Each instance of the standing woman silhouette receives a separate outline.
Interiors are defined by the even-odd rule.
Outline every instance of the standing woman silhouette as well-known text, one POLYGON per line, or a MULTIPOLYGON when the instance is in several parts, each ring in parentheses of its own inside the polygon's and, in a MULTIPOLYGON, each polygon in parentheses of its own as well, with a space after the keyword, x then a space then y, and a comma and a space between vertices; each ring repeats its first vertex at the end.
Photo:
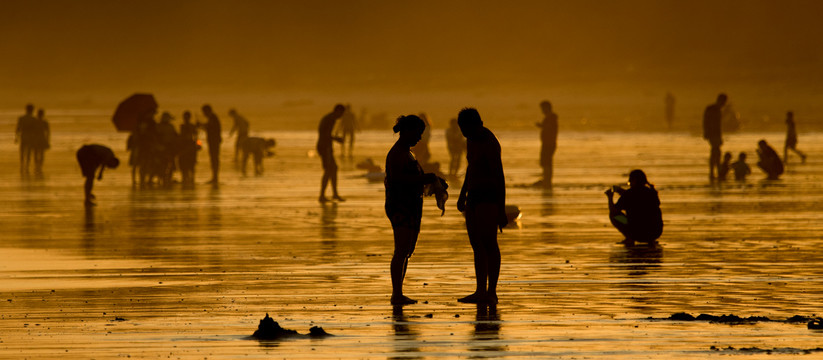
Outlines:
POLYGON ((408 264, 409 259, 414 251, 420 230, 421 224, 424 186, 438 181, 437 176, 431 173, 424 173, 420 165, 410 149, 420 141, 425 128, 425 124, 422 119, 414 115, 400 116, 392 130, 399 134, 399 138, 388 153, 386 160, 386 175, 384 183, 386 191, 385 212, 391 223, 394 235, 394 252, 390 266, 392 286, 391 304, 396 305, 415 304, 417 301, 403 295, 402 287, 408 264))

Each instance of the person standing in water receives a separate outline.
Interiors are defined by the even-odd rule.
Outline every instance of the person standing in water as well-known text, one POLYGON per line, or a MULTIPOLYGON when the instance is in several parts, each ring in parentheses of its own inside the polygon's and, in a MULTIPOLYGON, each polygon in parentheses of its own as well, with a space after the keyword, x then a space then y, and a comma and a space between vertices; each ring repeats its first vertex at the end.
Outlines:
POLYGON ((542 101, 540 106, 544 116, 542 123, 535 124, 541 128, 541 144, 540 163, 543 170, 543 178, 542 185, 545 187, 551 187, 553 174, 553 156, 556 150, 558 130, 558 116, 553 112, 551 103, 548 101, 542 101))
POLYGON ((20 167, 20 172, 22 177, 28 176, 33 152, 33 145, 37 130, 37 120, 34 116, 34 106, 31 104, 27 104, 25 108, 25 114, 17 119, 14 142, 19 143, 20 167))
POLYGON ((421 224, 424 186, 440 180, 433 174, 424 172, 410 149, 419 142, 425 129, 425 123, 418 116, 412 115, 400 116, 393 128, 394 133, 399 133, 399 137, 388 153, 385 166, 386 172, 384 183, 386 192, 385 207, 385 212, 391 223, 394 236, 394 251, 390 266, 392 286, 391 304, 396 305, 412 304, 418 302, 402 294, 402 287, 409 260, 414 251, 420 230, 421 224))
POLYGON ((465 108, 458 113, 458 123, 462 133, 467 140, 467 158, 468 162, 465 177, 457 203, 458 210, 464 213, 469 240, 473 250, 476 279, 476 292, 457 300, 461 303, 471 303, 496 304, 498 300, 496 290, 501 264, 501 257, 497 239, 497 230, 506 226, 508 222, 505 210, 505 181, 501 157, 501 148, 499 142, 493 133, 484 126, 477 109, 465 108))
POLYGON ((196 125, 191 122, 191 111, 184 111, 183 116, 183 122, 180 126, 180 151, 178 155, 178 163, 180 168, 182 179, 182 184, 185 188, 194 186, 194 178, 197 155, 197 151, 201 148, 198 142, 198 135, 196 125))
POLYGON ((625 238, 624 243, 631 245, 636 241, 651 243, 655 242, 662 234, 663 226, 662 216, 658 194, 654 186, 647 181, 646 174, 641 170, 632 170, 629 175, 629 189, 624 189, 616 185, 605 192, 608 199, 609 211, 609 217, 612 224, 625 238), (615 193, 621 194, 619 200, 615 204, 614 197, 615 193))
POLYGON ((35 132, 32 145, 35 165, 35 175, 38 177, 43 177, 43 172, 44 154, 46 150, 50 148, 50 129, 48 121, 45 118, 45 113, 43 109, 39 109, 37 113, 36 131, 35 132))
POLYGON ((202 106, 202 111, 208 122, 205 124, 210 161, 212 173, 212 179, 208 182, 216 186, 219 182, 220 152, 220 146, 222 141, 221 130, 221 124, 217 116, 210 105, 207 104, 202 106))
POLYGON ((456 176, 460 170, 461 158, 466 150, 466 142, 460 131, 457 120, 458 119, 454 118, 450 120, 449 128, 446 130, 446 134, 447 147, 450 155, 449 176, 456 176))
POLYGON ((113 169, 119 167, 119 159, 115 157, 113 151, 109 148, 105 146, 97 144, 83 145, 77 152, 76 156, 83 175, 86 179, 84 187, 85 201, 85 206, 95 206, 94 201, 95 197, 92 193, 93 182, 98 168, 100 169, 96 180, 102 180, 103 172, 104 168, 108 167, 113 169))
POLYGON ((333 142, 343 142, 342 138, 333 136, 332 134, 336 121, 342 117, 346 109, 343 104, 337 104, 332 112, 324 116, 321 120, 318 129, 318 140, 316 146, 316 150, 321 158, 324 172, 321 181, 321 186, 319 202, 324 203, 328 201, 324 194, 329 182, 331 183, 333 194, 333 199, 339 201, 346 201, 338 194, 337 183, 338 177, 337 175, 338 169, 333 152, 333 142))
POLYGON ((233 120, 233 125, 229 133, 230 138, 236 131, 237 135, 235 143, 234 162, 237 163, 239 158, 239 154, 242 149, 242 145, 245 140, 249 137, 249 128, 250 126, 248 120, 237 112, 236 109, 230 109, 228 114, 233 120))
POLYGON ((715 103, 708 106, 705 110, 703 120, 703 138, 709 142, 711 147, 709 162, 709 176, 710 180, 716 179, 715 170, 719 173, 720 162, 721 158, 722 132, 721 123, 723 115, 722 111, 727 101, 727 94, 719 94, 715 103))
POLYGON ((788 162, 788 150, 792 150, 801 157, 801 162, 805 163, 806 159, 806 155, 802 152, 796 149, 797 141, 797 135, 793 112, 789 111, 786 119, 787 131, 786 138, 784 146, 784 155, 783 162, 787 164, 788 162))

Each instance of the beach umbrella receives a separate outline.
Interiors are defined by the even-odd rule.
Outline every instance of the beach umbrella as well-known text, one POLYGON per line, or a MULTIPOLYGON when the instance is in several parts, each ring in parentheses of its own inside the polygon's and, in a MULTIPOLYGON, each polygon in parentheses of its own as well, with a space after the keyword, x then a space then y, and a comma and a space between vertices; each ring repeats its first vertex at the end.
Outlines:
POLYGON ((119 104, 112 118, 112 120, 117 130, 123 132, 133 131, 136 127, 139 117, 147 112, 156 112, 158 105, 153 95, 138 93, 127 98, 119 104))

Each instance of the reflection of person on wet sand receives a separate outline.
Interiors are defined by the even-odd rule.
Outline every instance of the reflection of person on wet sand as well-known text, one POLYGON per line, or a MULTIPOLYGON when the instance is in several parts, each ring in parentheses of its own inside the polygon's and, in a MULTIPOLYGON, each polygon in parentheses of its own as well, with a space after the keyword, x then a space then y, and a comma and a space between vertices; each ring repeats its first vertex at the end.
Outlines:
POLYGON ((386 191, 385 210, 391 223, 394 235, 394 253, 390 265, 392 285, 391 303, 396 305, 411 304, 418 302, 403 295, 402 287, 409 260, 414 251, 420 230, 422 213, 424 186, 439 180, 434 174, 424 172, 412 153, 410 148, 420 141, 423 132, 425 128, 425 124, 417 115, 400 116, 393 128, 395 133, 399 133, 399 138, 389 151, 386 160, 386 175, 384 183, 386 191))
POLYGON ((553 156, 556 150, 558 130, 558 117, 552 110, 552 104, 548 101, 542 101, 540 106, 544 116, 543 122, 536 125, 541 128, 541 145, 540 162, 543 172, 542 186, 547 187, 552 187, 553 167, 553 156))
POLYGON ((710 180, 715 180, 715 168, 719 173, 720 159, 721 155, 722 135, 721 121, 723 116, 722 111, 727 101, 727 95, 720 93, 717 98, 716 103, 710 105, 705 109, 703 121, 703 138, 709 141, 711 147, 709 163, 710 172, 709 174, 710 180))
POLYGON ((760 140, 758 143, 758 148, 757 153, 759 157, 759 162, 756 164, 766 173, 769 180, 777 180, 784 171, 783 164, 779 156, 773 148, 767 144, 766 140, 760 140))
POLYGON ((487 351, 492 352, 503 351, 505 347, 498 342, 494 341, 500 339, 501 321, 500 317, 497 311, 496 305, 477 304, 477 310, 472 337, 472 346, 469 351, 487 351), (491 341, 488 343, 483 343, 483 341, 491 341))
POLYGON ((636 241, 652 243, 657 240, 662 233, 663 227, 662 214, 660 210, 660 202, 658 194, 653 185, 648 182, 645 173, 641 170, 632 170, 629 175, 629 182, 630 188, 626 190, 616 185, 605 192, 608 198, 609 216, 612 225, 626 237, 624 243, 632 244, 636 241), (620 195, 620 199, 615 203, 613 198, 616 191, 620 195))
POLYGON ((797 141, 797 137, 796 126, 794 121, 793 112, 789 111, 786 119, 787 131, 786 138, 784 146, 784 163, 788 163, 788 150, 791 150, 801 157, 801 162, 805 163, 806 159, 806 155, 802 152, 796 149, 797 141))
POLYGON ((477 109, 465 108, 458 113, 458 121, 461 131, 467 139, 467 156, 468 164, 462 188, 457 203, 458 210, 464 213, 469 240, 474 253, 474 265, 476 277, 476 292, 457 301, 466 303, 497 303, 496 289, 501 265, 501 257, 497 239, 497 229, 505 227, 508 221, 505 210, 505 181, 501 158, 501 147, 495 135, 484 126, 477 109))
POLYGON ((328 201, 324 193, 330 181, 332 187, 333 199, 339 201, 346 201, 339 196, 337 188, 337 173, 338 169, 333 152, 333 141, 342 142, 342 138, 334 137, 332 133, 335 123, 345 113, 345 107, 341 104, 337 104, 332 112, 324 116, 321 120, 318 130, 318 140, 316 146, 316 150, 321 158, 324 172, 321 181, 321 189, 319 199, 321 203, 328 201))
POLYGON ((106 146, 95 144, 85 145, 78 150, 76 156, 83 175, 86 179, 84 188, 85 202, 86 206, 94 205, 93 200, 95 197, 92 193, 93 182, 97 169, 100 169, 97 179, 102 181, 103 171, 106 166, 113 169, 119 165, 119 159, 116 158, 112 150, 106 146))

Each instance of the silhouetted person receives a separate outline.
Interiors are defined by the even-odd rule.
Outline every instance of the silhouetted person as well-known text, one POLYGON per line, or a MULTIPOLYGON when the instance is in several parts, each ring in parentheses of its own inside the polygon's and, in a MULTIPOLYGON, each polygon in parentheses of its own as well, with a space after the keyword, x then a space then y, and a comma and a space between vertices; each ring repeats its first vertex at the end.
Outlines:
POLYGON ((425 129, 425 123, 418 116, 412 115, 400 116, 392 130, 400 136, 388 153, 386 160, 386 174, 384 182, 386 193, 385 208, 386 214, 391 223, 394 235, 394 251, 390 266, 392 285, 391 303, 397 305, 412 304, 417 302, 403 295, 402 287, 409 259, 414 251, 420 230, 421 223, 424 186, 439 180, 433 173, 425 173, 410 149, 420 140, 425 129))
POLYGON ((137 123, 132 135, 133 147, 132 151, 135 157, 135 166, 133 170, 139 174, 139 179, 140 187, 146 187, 152 182, 152 178, 157 175, 156 167, 158 150, 157 139, 157 125, 154 119, 155 110, 150 110, 139 115, 137 123))
POLYGON ((234 162, 237 163, 239 154, 241 151, 242 144, 249 136, 249 129, 250 125, 247 119, 239 114, 235 109, 229 109, 229 115, 233 120, 233 124, 230 130, 229 135, 230 138, 236 131, 237 135, 235 143, 234 162))
POLYGON ((460 169, 462 155, 466 150, 466 141, 461 132, 456 118, 450 119, 450 124, 446 131, 446 135, 447 147, 450 155, 449 176, 456 176, 460 169))
POLYGON ((342 142, 342 138, 336 137, 332 135, 335 123, 345 113, 345 107, 341 104, 337 104, 332 112, 326 115, 321 119, 318 130, 318 140, 316 146, 316 150, 321 158, 324 172, 321 181, 321 187, 319 199, 320 203, 328 201, 324 194, 329 182, 331 182, 334 200, 345 201, 339 195, 337 188, 337 174, 338 168, 333 153, 333 141, 342 142))
POLYGON ((170 187, 172 183, 172 177, 176 167, 175 160, 179 147, 179 136, 171 121, 174 117, 168 112, 162 112, 160 121, 157 125, 158 146, 157 150, 156 159, 161 182, 166 187, 170 187))
POLYGON ((773 148, 767 144, 766 140, 760 140, 758 143, 758 148, 757 153, 759 157, 759 162, 756 164, 767 174, 767 178, 771 180, 777 180, 784 170, 783 164, 779 156, 773 148))
POLYGON ((247 137, 241 145, 242 157, 241 169, 243 176, 246 176, 246 168, 249 156, 253 156, 254 172, 257 177, 263 174, 263 160, 264 156, 270 156, 274 154, 270 150, 276 143, 274 139, 266 139, 259 137, 247 137))
POLYGON ((641 170, 632 170, 629 175, 629 189, 624 189, 616 185, 605 192, 608 198, 609 216, 612 225, 625 236, 624 243, 632 244, 636 241, 652 243, 658 239, 662 233, 663 227, 662 216, 658 194, 653 185, 648 182, 645 173, 641 170), (615 191, 621 195, 616 204, 613 199, 615 191))
POLYGON ((212 178, 208 183, 215 185, 219 184, 220 150, 220 145, 222 141, 221 130, 221 125, 219 119, 212 109, 210 105, 207 104, 202 106, 202 111, 208 122, 205 125, 212 174, 212 178))
POLYGON ((673 125, 675 108, 675 98, 673 94, 667 91, 665 98, 665 119, 669 130, 671 130, 673 125))
POLYGON ((43 174, 42 168, 43 168, 45 150, 50 149, 50 129, 48 121, 44 117, 45 113, 43 109, 39 109, 37 113, 36 129, 35 130, 32 144, 35 167, 35 175, 41 177, 43 174))
POLYGON ((23 177, 28 175, 34 148, 33 147, 34 140, 38 129, 37 120, 34 116, 34 106, 31 104, 27 104, 25 108, 25 114, 18 118, 15 133, 15 143, 19 143, 20 161, 20 172, 23 177))
POLYGON ((729 172, 731 168, 731 164, 732 154, 729 152, 725 152, 723 160, 719 168, 718 177, 719 181, 725 181, 729 172))
POLYGON ((431 134, 431 125, 430 121, 428 117, 425 113, 421 113, 417 116, 425 123, 426 127, 420 141, 415 145, 413 146, 412 151, 415 155, 418 162, 425 168, 429 163, 431 159, 431 155, 429 145, 431 134))
POLYGON ((739 159, 730 165, 733 170, 735 175, 735 181, 745 181, 747 175, 751 174, 751 170, 749 166, 746 162, 746 158, 747 156, 745 152, 740 152, 738 158, 739 159))
POLYGON ((709 105, 705 110, 703 120, 703 136, 710 144, 711 148, 709 162, 709 176, 711 180, 715 179, 715 169, 719 171, 722 140, 722 134, 721 123, 723 115, 723 107, 727 101, 727 96, 722 93, 717 96, 716 103, 709 105))
POLYGON ((787 131, 786 138, 784 146, 784 163, 788 163, 788 150, 792 150, 801 157, 801 162, 805 163, 806 155, 802 152, 796 149, 797 141, 797 135, 796 128, 794 120, 793 112, 789 111, 786 119, 787 131))
POLYGON ((84 189, 86 207, 95 205, 93 201, 95 197, 92 193, 93 182, 98 168, 100 169, 96 179, 102 180, 104 167, 115 169, 119 165, 119 161, 115 156, 112 150, 105 146, 97 144, 83 145, 77 152, 76 156, 83 175, 86 179, 84 189))
POLYGON ((351 108, 351 104, 348 104, 344 113, 340 119, 340 126, 342 131, 341 138, 343 139, 341 142, 341 156, 345 155, 346 142, 348 139, 348 157, 353 158, 353 150, 355 139, 355 133, 357 130, 357 120, 351 108))
POLYGON ((551 187, 553 174, 553 156, 556 150, 558 130, 558 116, 553 112, 551 103, 548 101, 544 101, 539 104, 544 115, 544 120, 536 125, 541 128, 541 144, 540 163, 543 170, 543 180, 542 185, 545 187, 551 187))
POLYGON ((497 239, 497 229, 502 229, 508 222, 505 210, 505 181, 501 157, 501 147, 495 135, 484 126, 477 109, 465 108, 458 113, 458 121, 461 131, 467 140, 467 167, 465 177, 457 203, 457 209, 465 214, 468 235, 474 254, 474 265, 476 277, 476 291, 471 295, 458 299, 459 302, 472 303, 497 303, 496 288, 500 271, 501 257, 497 239))
POLYGON ((198 134, 196 125, 191 122, 191 114, 188 110, 183 113, 183 122, 180 126, 180 141, 179 145, 180 149, 178 156, 178 162, 181 173, 183 186, 193 186, 197 153, 200 148, 198 141, 198 134))

